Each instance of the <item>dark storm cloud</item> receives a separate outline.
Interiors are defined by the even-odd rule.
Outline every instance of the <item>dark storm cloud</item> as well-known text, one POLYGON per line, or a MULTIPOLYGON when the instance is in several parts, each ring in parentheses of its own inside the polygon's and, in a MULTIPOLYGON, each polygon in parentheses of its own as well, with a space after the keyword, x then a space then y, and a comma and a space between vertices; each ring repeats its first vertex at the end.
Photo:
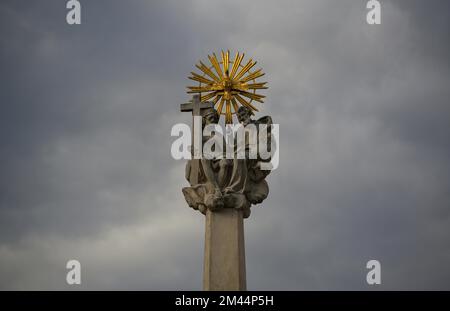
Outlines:
MULTIPOLYGON (((176 81, 168 81, 168 76, 173 76, 175 68, 182 68, 187 62, 182 55, 176 55, 175 44, 181 44, 186 36, 181 28, 175 26, 174 18, 160 6, 148 6, 141 2, 129 7, 137 18, 131 19, 123 16, 119 2, 108 2, 108 15, 102 14, 102 5, 83 4, 86 25, 92 16, 97 16, 95 26, 74 28, 65 25, 65 6, 50 2, 29 4, 13 2, 3 5, 2 67, 9 73, 2 76, 2 148, 2 213, 12 213, 11 217, 2 217, 3 237, 30 229, 37 230, 37 226, 22 226, 18 224, 34 222, 44 230, 55 225, 60 232, 62 228, 70 231, 79 216, 84 224, 92 220, 93 224, 83 229, 96 228, 95 224, 102 221, 101 213, 96 217, 85 216, 98 211, 100 202, 94 204, 93 189, 125 186, 127 192, 143 183, 136 168, 125 166, 133 160, 135 150, 145 148, 141 158, 158 158, 158 150, 148 148, 153 135, 166 135, 167 131, 161 132, 153 129, 166 109, 162 99, 180 101, 179 96, 170 95, 183 87, 176 81), (165 31, 167 35, 155 42, 156 32, 165 31), (144 18, 149 11, 156 15, 151 18, 144 18), (49 217, 55 220, 54 224, 48 224, 49 217), (36 209, 36 215, 30 214, 30 209, 36 209), (165 18, 169 22, 159 28, 165 18), (77 213, 81 209, 90 209, 82 213, 77 213), (163 85, 166 80, 170 88, 163 85)), ((151 159, 146 167, 153 166, 151 159)))
MULTIPOLYGON (((318 38, 312 33, 302 37, 303 44, 331 44, 331 48, 291 47, 303 59, 294 67, 300 76, 311 72, 313 81, 304 80, 299 102, 306 107, 297 109, 300 122, 282 127, 282 138, 292 137, 282 150, 280 170, 271 178, 287 183, 269 198, 265 205, 278 207, 273 213, 265 211, 273 230, 257 233, 265 236, 254 249, 258 251, 258 269, 248 268, 257 276, 254 285, 266 289, 274 285, 264 286, 266 278, 278 281, 276 288, 327 289, 364 289, 364 264, 370 258, 379 258, 384 265, 384 289, 415 289, 446 288, 450 274, 445 265, 450 252, 441 246, 448 244, 449 209, 448 142, 449 126, 448 87, 449 83, 448 60, 443 58, 439 66, 434 66, 433 51, 428 52, 414 30, 414 20, 405 12, 397 10, 388 3, 384 2, 383 24, 374 30, 366 26, 354 27, 361 16, 350 10, 341 11, 314 24, 307 24, 310 28, 321 27, 328 22, 327 31, 318 38), (281 211, 286 205, 292 207, 288 220, 281 211), (267 257, 262 252, 268 239, 277 245, 265 249, 267 257), (281 263, 282 267, 296 267, 289 270, 276 267, 281 263), (289 158, 288 154, 297 154, 298 158, 289 158), (333 27, 340 17, 339 27, 333 27), (414 282, 408 283, 412 273, 414 282), (320 59, 318 66, 313 62, 320 59), (286 131, 292 131, 291 137, 286 131)), ((423 38, 435 37, 435 42, 447 42, 445 31, 426 29, 423 38)), ((439 8, 429 4, 426 16, 444 20, 447 10, 435 15, 430 12, 439 8)), ((280 43, 293 44, 283 37, 280 43)))
POLYGON ((262 112, 272 115, 281 128, 280 167, 269 176, 270 195, 260 208, 256 206, 246 224, 248 287, 252 289, 365 289, 365 264, 370 258, 382 261, 382 289, 448 289, 450 270, 445 266, 450 258, 449 243, 449 134, 449 12, 447 1, 382 1, 382 25, 370 26, 365 23, 365 4, 352 1, 213 2, 209 1, 172 2, 122 1, 83 1, 82 26, 67 26, 64 1, 4 1, 0 6, 1 113, 0 118, 0 289, 71 289, 65 285, 65 261, 76 257, 83 263, 83 289, 197 289, 201 288, 203 219, 185 206, 180 190, 184 182, 184 164, 170 159, 170 128, 174 123, 189 121, 189 116, 178 113, 178 105, 188 99, 183 90, 195 62, 211 52, 228 48, 245 52, 263 67, 270 85, 262 112))

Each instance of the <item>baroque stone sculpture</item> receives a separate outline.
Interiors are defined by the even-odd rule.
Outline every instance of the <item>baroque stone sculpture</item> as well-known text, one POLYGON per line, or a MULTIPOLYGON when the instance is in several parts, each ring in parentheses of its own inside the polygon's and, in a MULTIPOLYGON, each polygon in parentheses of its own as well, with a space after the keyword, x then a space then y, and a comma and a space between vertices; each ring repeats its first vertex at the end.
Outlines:
MULTIPOLYGON (((186 165, 186 179, 190 182, 190 187, 186 187, 182 189, 185 198, 189 206, 205 214, 207 209, 213 211, 222 208, 234 208, 242 210, 244 218, 250 217, 250 205, 260 203, 268 196, 269 188, 265 179, 271 170, 261 170, 261 164, 264 160, 269 163, 270 159, 263 159, 258 155, 256 159, 249 158, 250 141, 246 138, 245 143, 245 159, 239 159, 235 156, 233 159, 226 159, 224 153, 222 157, 211 159, 201 158, 196 181, 192 177, 192 163, 199 160, 189 160, 186 165)), ((265 116, 256 120, 252 118, 253 112, 245 106, 240 106, 237 112, 238 121, 244 126, 249 124, 253 124, 259 129, 258 125, 263 124, 267 126, 267 135, 268 149, 271 150, 270 127, 272 120, 270 116, 265 116)), ((219 115, 213 107, 209 107, 201 110, 202 122, 202 130, 206 125, 219 123, 219 115)), ((203 137, 203 142, 205 142, 211 137, 203 137)), ((232 148, 236 149, 236 145, 232 148)))
POLYGON ((251 59, 243 63, 244 54, 236 53, 234 59, 230 59, 229 51, 221 52, 221 61, 213 54, 208 56, 210 64, 206 65, 201 61, 196 66, 202 73, 191 72, 190 78, 199 85, 188 87, 188 93, 195 94, 189 103, 181 104, 180 109, 184 112, 192 112, 193 122, 191 156, 186 165, 186 177, 190 187, 184 187, 182 191, 189 206, 205 215, 205 236, 203 286, 204 290, 246 290, 246 276, 244 230, 244 218, 249 218, 251 205, 260 203, 268 196, 269 190, 265 177, 278 165, 278 155, 276 143, 278 130, 271 117, 267 116, 254 120, 252 111, 258 111, 253 101, 262 103, 264 96, 256 92, 261 89, 267 89, 266 82, 259 82, 255 80, 264 75, 261 69, 251 71, 256 62, 251 59), (239 129, 233 132, 237 139, 229 139, 230 132, 222 131, 226 137, 218 135, 218 130, 209 131, 210 128, 218 128, 219 118, 222 114, 226 125, 235 126, 239 129), (233 124, 233 114, 237 117, 238 124, 233 124), (220 143, 210 145, 211 141, 220 143), (257 146, 255 155, 255 139, 257 146), (238 131, 245 127, 244 132, 238 131))

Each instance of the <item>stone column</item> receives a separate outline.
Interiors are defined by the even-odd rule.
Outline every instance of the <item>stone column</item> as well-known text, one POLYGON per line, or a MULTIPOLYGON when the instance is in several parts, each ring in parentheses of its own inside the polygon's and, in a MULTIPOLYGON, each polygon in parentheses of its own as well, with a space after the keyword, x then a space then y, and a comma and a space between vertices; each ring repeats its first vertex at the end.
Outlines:
POLYGON ((231 208, 225 208, 211 212, 208 208, 206 215, 205 246, 204 269, 203 284, 204 290, 223 291, 231 291, 246 290, 245 252, 244 247, 244 237, 243 214, 242 210, 231 208))

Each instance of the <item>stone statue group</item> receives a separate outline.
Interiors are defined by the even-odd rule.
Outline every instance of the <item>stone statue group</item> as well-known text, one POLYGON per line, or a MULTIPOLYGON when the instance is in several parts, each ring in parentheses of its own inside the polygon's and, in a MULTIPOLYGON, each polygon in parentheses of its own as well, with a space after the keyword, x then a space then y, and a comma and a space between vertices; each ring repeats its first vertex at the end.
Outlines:
MULTIPOLYGON (((186 178, 191 185, 182 189, 185 198, 189 206, 205 214, 208 209, 212 211, 223 208, 234 208, 242 210, 244 218, 250 217, 250 205, 260 203, 268 196, 269 190, 268 185, 265 179, 271 170, 261 170, 261 164, 265 162, 270 162, 270 159, 263 159, 259 153, 255 156, 250 156, 251 140, 245 136, 245 158, 236 157, 237 151, 237 146, 234 146, 234 157, 231 159, 224 156, 226 155, 211 158, 203 157, 197 160, 189 160, 186 165, 186 178), (200 161, 197 179, 198 182, 194 184, 192 178, 192 161, 200 161)), ((272 154, 276 148, 270 130, 272 123, 272 118, 269 116, 265 116, 256 120, 252 118, 253 112, 245 106, 241 106, 237 112, 237 120, 244 126, 255 124, 257 129, 261 125, 267 125, 267 145, 272 154)), ((201 110, 202 124, 202 130, 209 125, 219 123, 219 115, 215 109, 211 107, 201 110)), ((203 144, 210 138, 203 136, 203 144)))

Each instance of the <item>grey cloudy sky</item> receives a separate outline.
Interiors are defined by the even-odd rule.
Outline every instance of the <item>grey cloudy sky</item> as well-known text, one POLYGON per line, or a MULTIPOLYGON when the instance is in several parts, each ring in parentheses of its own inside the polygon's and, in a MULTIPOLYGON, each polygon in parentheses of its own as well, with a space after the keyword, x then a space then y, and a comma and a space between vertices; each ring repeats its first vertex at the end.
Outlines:
POLYGON ((382 289, 450 289, 450 73, 449 58, 450 3, 446 1, 382 1, 382 25, 371 26, 366 23, 366 1, 139 1, 82 0, 82 26, 68 26, 65 21, 65 1, 8 1, 0 3, 0 225, 0 289, 74 289, 65 283, 67 259, 78 259, 82 266, 82 289, 201 290, 204 218, 186 205, 180 189, 184 186, 184 161, 174 161, 170 155, 170 129, 174 123, 191 121, 187 114, 179 113, 179 104, 186 101, 187 76, 197 61, 223 49, 246 52, 264 68, 269 85, 261 114, 270 114, 280 126, 280 167, 269 176, 270 195, 245 222, 248 289, 262 290, 371 290, 366 283, 366 261, 377 258, 382 264, 382 289))

